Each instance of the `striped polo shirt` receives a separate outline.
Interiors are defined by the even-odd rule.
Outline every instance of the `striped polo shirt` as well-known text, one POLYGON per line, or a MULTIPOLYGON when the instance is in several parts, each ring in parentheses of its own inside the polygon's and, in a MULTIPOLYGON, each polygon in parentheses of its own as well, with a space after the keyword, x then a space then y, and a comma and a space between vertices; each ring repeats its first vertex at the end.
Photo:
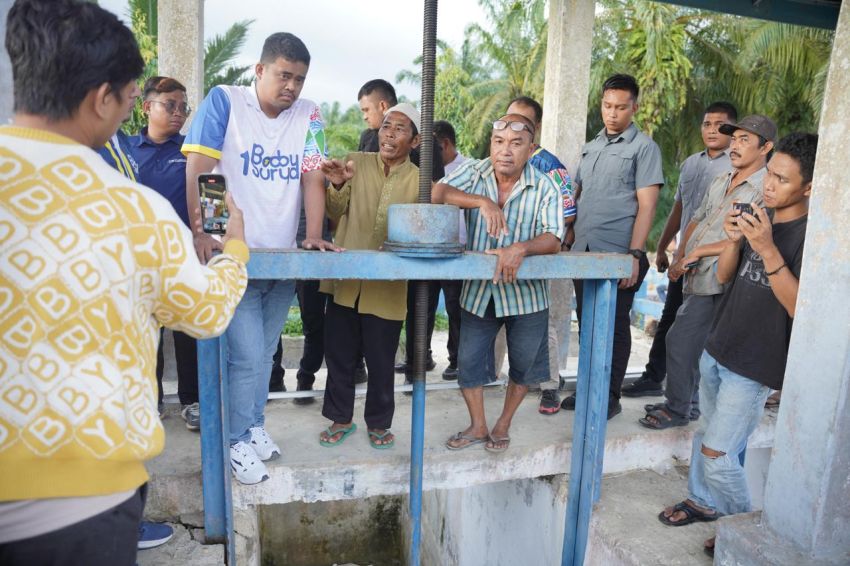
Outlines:
MULTIPOLYGON (((509 234, 497 238, 488 236, 485 220, 477 208, 466 209, 467 250, 481 252, 491 249, 507 247, 514 243, 530 240, 544 233, 550 233, 560 240, 563 232, 563 209, 559 188, 552 179, 527 163, 503 208, 509 234)), ((492 297, 494 302, 496 317, 530 314, 549 307, 548 281, 528 279, 508 284, 501 282, 493 285, 492 280, 464 280, 460 306, 471 313, 482 318, 492 297)), ((489 158, 481 160, 468 160, 441 181, 466 193, 485 196, 498 204, 498 187, 492 163, 489 158)))

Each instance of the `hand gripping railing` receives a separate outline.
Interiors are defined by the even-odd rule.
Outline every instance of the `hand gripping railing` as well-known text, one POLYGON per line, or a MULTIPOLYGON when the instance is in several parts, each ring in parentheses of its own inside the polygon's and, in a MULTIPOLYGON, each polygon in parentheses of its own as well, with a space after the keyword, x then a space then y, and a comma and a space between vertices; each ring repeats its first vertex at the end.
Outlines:
MULTIPOLYGON (((617 254, 562 253, 554 255, 525 258, 517 276, 522 279, 582 279, 584 288, 577 396, 562 565, 579 565, 583 563, 592 506, 599 495, 605 434, 617 279, 627 276, 631 269, 631 257, 617 254)), ((249 279, 360 279, 369 280, 490 279, 495 269, 496 256, 469 252, 451 259, 419 259, 400 257, 389 252, 361 251, 326 253, 295 250, 253 251, 248 267, 249 279)), ((228 384, 226 362, 227 348, 225 338, 198 341, 205 536, 207 541, 227 544, 228 564, 236 564, 229 462, 228 384)), ((414 387, 411 441, 411 530, 410 564, 418 564, 424 466, 423 457, 425 390, 422 386, 417 395, 414 387)))

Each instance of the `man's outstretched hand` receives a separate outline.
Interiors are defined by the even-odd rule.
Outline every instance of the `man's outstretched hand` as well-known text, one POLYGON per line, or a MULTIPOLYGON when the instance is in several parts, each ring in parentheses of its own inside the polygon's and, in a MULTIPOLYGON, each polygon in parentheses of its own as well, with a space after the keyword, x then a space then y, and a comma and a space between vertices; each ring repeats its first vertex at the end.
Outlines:
POLYGON ((348 181, 352 179, 355 173, 355 166, 353 161, 344 162, 338 159, 330 159, 322 161, 320 168, 325 177, 333 184, 335 188, 340 188, 348 181))

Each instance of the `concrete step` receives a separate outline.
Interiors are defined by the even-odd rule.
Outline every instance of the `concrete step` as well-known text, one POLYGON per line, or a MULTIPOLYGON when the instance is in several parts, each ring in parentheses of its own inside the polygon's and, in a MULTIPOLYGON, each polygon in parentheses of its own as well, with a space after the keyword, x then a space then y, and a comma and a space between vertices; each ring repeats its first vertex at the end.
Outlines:
POLYGON ((172 566, 177 565, 208 566, 219 566, 225 564, 224 555, 224 545, 204 545, 202 529, 198 529, 187 527, 181 524, 170 524, 174 530, 174 535, 167 543, 157 547, 138 551, 137 556, 137 566, 172 566))
POLYGON ((593 566, 644 566, 648 565, 671 566, 711 566, 712 560, 703 551, 703 542, 714 535, 717 523, 696 523, 680 527, 672 527, 662 524, 657 518, 658 513, 666 507, 683 500, 687 494, 687 467, 673 467, 662 474, 645 470, 616 475, 604 478, 602 484, 602 496, 592 515, 586 564, 593 566))
MULTIPOLYGON (((266 428, 282 448, 282 456, 269 464, 270 479, 253 487, 233 483, 234 508, 238 511, 258 505, 360 498, 369 496, 407 494, 409 477, 411 397, 397 394, 394 430, 397 445, 391 450, 374 450, 369 446, 362 416, 364 399, 355 400, 355 419, 360 429, 340 446, 328 448, 318 445, 318 434, 330 423, 321 416, 321 402, 301 407, 285 400, 269 402, 266 414, 266 428)), ((517 412, 511 431, 512 442, 509 450, 498 456, 485 451, 481 445, 457 452, 445 449, 446 438, 469 425, 467 412, 459 391, 428 392, 426 407, 426 417, 424 490, 452 489, 505 481, 569 473, 570 466, 573 413, 565 411, 547 417, 537 413, 537 397, 531 394, 517 412)), ((152 477, 146 515, 153 520, 176 520, 191 525, 203 525, 199 435, 186 429, 174 406, 165 420, 166 446, 163 454, 147 465, 152 477)), ((688 461, 694 425, 651 432, 637 423, 646 399, 625 399, 623 413, 608 423, 604 469, 606 475, 644 469, 662 471, 688 461)), ((750 449, 771 447, 776 413, 768 412, 751 440, 750 449)), ((505 393, 497 388, 485 391, 486 412, 492 424, 500 411, 505 393)))

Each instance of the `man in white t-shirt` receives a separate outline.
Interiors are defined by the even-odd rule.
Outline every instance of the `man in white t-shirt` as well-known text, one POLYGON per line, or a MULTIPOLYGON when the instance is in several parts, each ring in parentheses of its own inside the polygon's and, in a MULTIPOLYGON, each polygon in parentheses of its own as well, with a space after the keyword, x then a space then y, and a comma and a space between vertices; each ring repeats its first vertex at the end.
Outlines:
MULTIPOLYGON (((323 125, 318 106, 313 102, 299 98, 310 63, 310 55, 304 43, 293 34, 274 33, 265 40, 260 61, 255 67, 256 79, 252 86, 219 86, 212 89, 201 105, 187 135, 182 150, 187 156, 187 195, 189 212, 195 222, 198 211, 197 175, 210 172, 225 175, 229 190, 246 217, 246 242, 251 249, 295 248, 303 192, 307 223, 307 236, 301 246, 306 249, 339 250, 321 238, 325 194, 324 177, 318 167, 327 153, 323 125)), ((230 453, 232 470, 240 483, 253 484, 268 478, 264 462, 280 454, 280 449, 264 429, 264 411, 273 356, 294 294, 295 281, 251 280, 227 332, 230 403, 230 453)), ((195 248, 202 263, 208 260, 221 244, 207 234, 199 231, 194 234, 195 248)))

